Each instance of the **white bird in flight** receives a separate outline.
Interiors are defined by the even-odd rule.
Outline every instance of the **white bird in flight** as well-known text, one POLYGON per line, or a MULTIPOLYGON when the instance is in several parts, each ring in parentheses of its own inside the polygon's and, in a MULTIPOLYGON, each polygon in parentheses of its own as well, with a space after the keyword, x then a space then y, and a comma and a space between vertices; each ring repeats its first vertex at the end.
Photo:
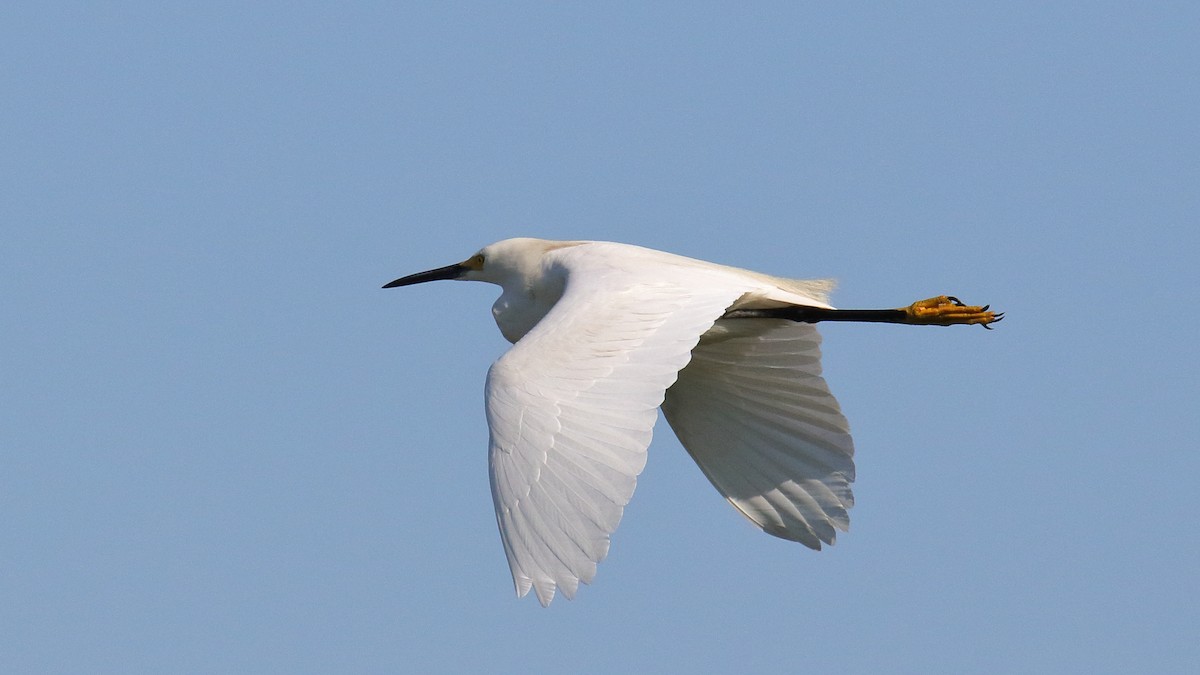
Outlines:
POLYGON ((446 279, 486 281, 503 288, 491 311, 501 332, 514 346, 490 367, 485 386, 491 488, 499 530, 518 596, 533 590, 544 607, 559 591, 570 600, 581 582, 591 583, 644 467, 658 408, 708 479, 739 512, 765 532, 818 550, 848 528, 854 476, 853 445, 847 421, 821 375, 817 321, 862 321, 926 325, 991 324, 1004 316, 944 295, 894 310, 837 310, 826 303, 831 281, 786 279, 625 244, 516 238, 491 244, 463 262, 396 279, 384 289, 446 279))

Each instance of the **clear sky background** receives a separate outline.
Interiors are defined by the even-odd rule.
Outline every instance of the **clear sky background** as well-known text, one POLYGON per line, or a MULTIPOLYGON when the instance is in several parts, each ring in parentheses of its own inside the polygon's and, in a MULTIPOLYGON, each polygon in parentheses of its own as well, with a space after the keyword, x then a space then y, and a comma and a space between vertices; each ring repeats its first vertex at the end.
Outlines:
POLYGON ((8 2, 0 10, 0 663, 5 672, 1200 672, 1200 369, 1194 345, 1200 332, 1200 4, 1180 3, 910 3, 849 7, 794 3, 108 3, 8 2), (393 277, 461 260, 489 242, 517 235, 625 241, 786 276, 838 278, 837 306, 887 307, 946 292, 1008 312, 996 330, 858 325, 825 326, 825 372, 855 430, 859 474, 851 530, 820 554, 759 533, 722 501, 661 422, 638 490, 593 585, 547 609, 514 596, 489 499, 482 389, 487 366, 507 348, 488 313, 496 287, 448 283, 380 291, 393 277))

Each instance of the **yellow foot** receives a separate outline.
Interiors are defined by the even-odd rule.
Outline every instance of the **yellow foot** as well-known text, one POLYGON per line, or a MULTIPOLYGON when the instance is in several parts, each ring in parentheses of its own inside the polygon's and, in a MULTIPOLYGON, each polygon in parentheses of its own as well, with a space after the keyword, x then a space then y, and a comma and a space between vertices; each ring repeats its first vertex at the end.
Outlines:
POLYGON ((951 296, 939 296, 934 298, 918 301, 903 309, 907 317, 907 323, 921 325, 934 325, 947 326, 957 324, 981 324, 986 328, 991 329, 990 324, 1001 320, 1004 314, 989 311, 989 306, 970 306, 951 296))

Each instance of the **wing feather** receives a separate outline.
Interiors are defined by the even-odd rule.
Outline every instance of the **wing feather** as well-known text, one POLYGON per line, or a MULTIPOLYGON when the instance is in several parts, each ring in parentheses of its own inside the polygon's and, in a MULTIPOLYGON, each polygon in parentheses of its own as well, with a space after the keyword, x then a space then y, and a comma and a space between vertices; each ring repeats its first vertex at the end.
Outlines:
POLYGON ((667 393, 662 407, 664 415, 690 454, 717 489, 740 512, 766 532, 819 550, 822 543, 833 544, 838 529, 847 530, 853 499, 850 484, 854 479, 853 446, 847 422, 821 376, 819 335, 813 325, 754 319, 725 321, 693 350, 693 358, 667 393))
POLYGON ((498 524, 518 596, 533 590, 542 604, 547 606, 557 590, 572 598, 580 582, 590 582, 628 503, 645 462, 657 411, 667 390, 690 359, 692 349, 723 312, 746 290, 729 284, 684 284, 643 281, 636 275, 591 273, 577 282, 578 268, 569 273, 563 295, 546 316, 490 368, 486 386, 487 417, 491 434, 489 455, 492 491, 498 524))

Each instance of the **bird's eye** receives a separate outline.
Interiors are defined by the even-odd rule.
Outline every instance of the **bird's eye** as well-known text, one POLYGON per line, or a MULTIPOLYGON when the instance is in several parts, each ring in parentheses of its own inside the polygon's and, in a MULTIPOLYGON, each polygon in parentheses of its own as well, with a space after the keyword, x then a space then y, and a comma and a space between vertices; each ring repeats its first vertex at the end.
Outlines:
POLYGON ((481 270, 484 265, 484 255, 478 252, 466 261, 465 266, 473 270, 481 270))

